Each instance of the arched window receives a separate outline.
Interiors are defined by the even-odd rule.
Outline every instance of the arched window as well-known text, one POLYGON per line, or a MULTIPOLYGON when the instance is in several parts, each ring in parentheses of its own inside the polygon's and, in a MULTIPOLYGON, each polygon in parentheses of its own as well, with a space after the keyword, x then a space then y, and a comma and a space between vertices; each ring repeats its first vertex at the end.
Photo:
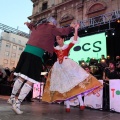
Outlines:
POLYGON ((61 26, 64 26, 70 24, 71 22, 74 18, 71 14, 66 14, 60 19, 59 24, 60 22, 61 26))
POLYGON ((100 16, 98 15, 104 14, 107 7, 105 2, 97 2, 93 4, 87 9, 87 14, 89 18, 91 18, 95 16, 100 16))

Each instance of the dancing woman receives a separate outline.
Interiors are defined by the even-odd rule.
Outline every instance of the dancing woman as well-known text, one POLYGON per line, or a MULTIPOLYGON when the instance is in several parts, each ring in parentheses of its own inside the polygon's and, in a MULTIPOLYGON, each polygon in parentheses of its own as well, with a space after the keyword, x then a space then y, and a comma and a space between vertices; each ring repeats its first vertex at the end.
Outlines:
POLYGON ((42 100, 50 103, 60 101, 65 101, 66 107, 66 112, 70 112, 70 105, 69 100, 75 97, 77 97, 80 104, 80 110, 84 110, 84 104, 82 98, 82 94, 86 94, 92 92, 94 92, 100 90, 102 85, 101 84, 97 79, 87 72, 75 62, 69 58, 68 57, 70 49, 78 42, 78 30, 79 26, 78 24, 75 28, 75 29, 74 37, 71 38, 71 42, 68 45, 64 44, 64 37, 62 36, 57 36, 56 38, 58 45, 59 46, 54 47, 54 52, 55 52, 57 56, 57 60, 54 64, 51 70, 48 75, 48 77, 44 91, 43 97, 42 100))

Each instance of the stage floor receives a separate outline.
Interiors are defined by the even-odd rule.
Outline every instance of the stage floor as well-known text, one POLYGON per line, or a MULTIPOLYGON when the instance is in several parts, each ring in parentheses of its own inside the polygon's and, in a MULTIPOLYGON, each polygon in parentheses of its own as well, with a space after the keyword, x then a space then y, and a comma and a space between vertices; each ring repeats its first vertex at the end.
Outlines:
POLYGON ((79 108, 75 107, 71 107, 71 111, 70 113, 66 113, 63 105, 55 104, 48 104, 40 102, 37 100, 33 100, 35 101, 31 103, 25 102, 24 101, 21 107, 21 111, 22 110, 25 112, 21 115, 16 115, 12 110, 10 105, 6 103, 6 102, 8 98, 7 96, 0 96, 0 120, 33 120, 120 120, 120 114, 116 113, 114 113, 102 111, 87 109, 83 110, 85 111, 80 111, 79 108))

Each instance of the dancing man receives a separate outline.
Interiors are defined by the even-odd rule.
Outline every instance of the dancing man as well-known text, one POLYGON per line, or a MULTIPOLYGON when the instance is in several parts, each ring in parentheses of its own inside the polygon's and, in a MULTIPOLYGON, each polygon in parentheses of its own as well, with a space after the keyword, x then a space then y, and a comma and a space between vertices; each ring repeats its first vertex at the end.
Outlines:
POLYGON ((49 17, 46 23, 35 25, 32 23, 25 22, 24 24, 28 26, 28 27, 31 31, 31 34, 24 51, 23 51, 21 55, 18 63, 14 73, 17 77, 17 78, 14 84, 10 98, 8 99, 8 103, 12 104, 13 105, 13 109, 17 114, 21 114, 24 112, 20 110, 20 106, 22 102, 27 95, 30 91, 31 90, 34 83, 38 83, 39 79, 40 79, 40 75, 42 68, 42 57, 44 53, 44 51, 48 51, 49 53, 53 53, 53 49, 54 41, 56 35, 67 35, 72 32, 74 27, 75 27, 75 24, 71 23, 70 27, 64 28, 56 28, 57 22, 53 17, 49 17), (20 88, 21 88, 19 95, 17 100, 15 100, 15 96, 20 88), (25 80, 27 80, 26 81, 22 88, 21 87, 21 86, 25 80))

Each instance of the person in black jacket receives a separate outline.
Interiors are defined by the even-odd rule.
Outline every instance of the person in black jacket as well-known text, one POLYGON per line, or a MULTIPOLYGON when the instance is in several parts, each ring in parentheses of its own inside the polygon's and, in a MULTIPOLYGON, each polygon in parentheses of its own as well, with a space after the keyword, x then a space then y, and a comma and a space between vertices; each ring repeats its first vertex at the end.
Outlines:
POLYGON ((119 79, 120 77, 118 74, 118 72, 116 70, 116 63, 114 61, 110 61, 109 63, 109 67, 106 67, 103 72, 103 80, 115 79, 119 79))

